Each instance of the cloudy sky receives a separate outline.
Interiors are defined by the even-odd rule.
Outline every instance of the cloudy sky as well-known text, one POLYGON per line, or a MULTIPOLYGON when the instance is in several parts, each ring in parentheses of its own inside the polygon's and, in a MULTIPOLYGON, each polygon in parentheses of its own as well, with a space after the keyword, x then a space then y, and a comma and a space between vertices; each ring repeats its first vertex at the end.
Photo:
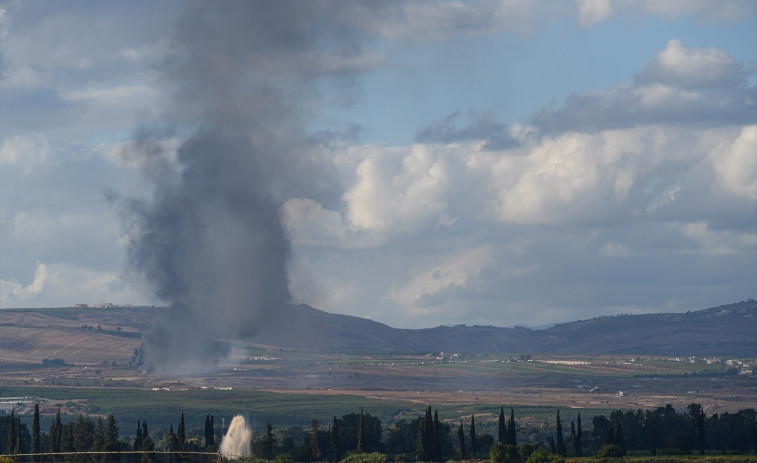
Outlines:
MULTIPOLYGON (((206 40, 223 46, 202 63, 243 76, 234 81, 234 92, 271 87, 288 96, 286 116, 269 118, 294 132, 290 153, 269 187, 291 242, 287 268, 291 301, 334 312, 366 317, 397 327, 426 327, 444 324, 542 325, 609 314, 694 310, 757 297, 757 2, 606 0, 547 1, 491 0, 448 2, 430 0, 381 2, 305 2, 307 11, 264 12, 261 21, 239 13, 232 23, 204 24, 192 38, 194 50, 206 40), (301 24, 313 37, 306 47, 292 47, 282 25, 301 24)), ((134 236, 119 208, 123 198, 150 201, 166 169, 181 172, 187 159, 177 154, 198 125, 193 112, 208 111, 207 96, 223 91, 224 79, 171 87, 188 76, 167 73, 192 25, 185 10, 215 7, 210 3, 161 2, 7 1, 0 5, 0 307, 50 307, 80 303, 163 304, 126 258, 134 236)), ((207 22, 224 17, 207 10, 207 22)))

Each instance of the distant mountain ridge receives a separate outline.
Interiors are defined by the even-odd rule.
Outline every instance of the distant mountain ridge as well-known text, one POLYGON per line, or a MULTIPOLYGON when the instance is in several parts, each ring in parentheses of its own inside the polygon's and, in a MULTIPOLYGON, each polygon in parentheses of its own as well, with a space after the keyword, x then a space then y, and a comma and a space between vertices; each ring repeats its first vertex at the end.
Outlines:
POLYGON ((263 344, 288 348, 305 348, 340 351, 367 351, 489 353, 515 353, 632 354, 690 356, 708 357, 712 356, 757 357, 757 301, 750 299, 737 303, 683 313, 666 313, 610 316, 559 324, 546 329, 538 330, 519 327, 507 328, 488 326, 444 326, 422 329, 397 329, 368 319, 324 312, 305 305, 287 306, 270 325, 251 341, 263 344))

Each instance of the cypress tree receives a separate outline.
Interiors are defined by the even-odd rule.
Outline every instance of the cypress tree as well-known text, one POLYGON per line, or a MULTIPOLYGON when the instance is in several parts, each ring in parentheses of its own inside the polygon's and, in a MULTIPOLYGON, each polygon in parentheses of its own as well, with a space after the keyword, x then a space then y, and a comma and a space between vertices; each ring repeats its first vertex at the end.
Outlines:
POLYGON ((509 444, 506 426, 505 423, 504 408, 502 405, 498 419, 498 443, 504 445, 509 444))
POLYGON ((6 438, 5 445, 6 453, 10 455, 17 453, 17 449, 16 445, 18 432, 17 434, 16 429, 16 421, 14 411, 15 410, 11 409, 10 426, 6 438))
POLYGON ((172 452, 175 452, 179 450, 179 446, 177 437, 173 429, 172 422, 169 427, 168 438, 168 450, 172 452))
POLYGON ((143 441, 150 436, 149 435, 147 424, 146 421, 143 420, 142 425, 142 437, 143 441))
POLYGON ((517 445, 517 439, 515 423, 514 418, 514 411, 511 407, 511 412, 509 420, 507 427, 508 439, 508 443, 511 445, 517 445))
POLYGON ((421 462, 429 460, 427 456, 426 440, 426 429, 427 425, 426 421, 425 416, 420 418, 418 432, 417 437, 416 456, 416 460, 421 462))
POLYGON ((464 433, 463 424, 461 420, 457 435, 460 451, 460 459, 461 461, 465 459, 466 450, 465 445, 465 437, 464 433))
POLYGON ((212 414, 210 417, 210 431, 209 435, 211 443, 211 446, 214 450, 216 445, 215 442, 215 432, 214 421, 214 417, 212 414))
POLYGON ((264 440, 263 449, 263 454, 264 452, 263 458, 270 460, 272 456, 273 449, 275 441, 273 434, 273 427, 271 421, 267 419, 266 426, 266 436, 264 440))
POLYGON ((308 460, 312 462, 320 461, 321 453, 318 444, 318 435, 319 425, 317 419, 311 419, 311 426, 309 434, 309 442, 307 450, 308 460))
POLYGON ((341 460, 338 430, 338 422, 336 416, 334 416, 330 436, 331 445, 332 447, 333 461, 337 462, 341 460))
POLYGON ((182 411, 181 415, 178 430, 177 429, 178 448, 177 450, 181 451, 185 451, 185 445, 186 439, 185 430, 184 415, 182 411))
POLYGON ((209 443, 209 439, 208 432, 210 421, 209 414, 206 414, 206 416, 204 424, 204 435, 205 447, 207 448, 209 443))
POLYGON ((33 421, 32 430, 31 453, 36 454, 40 452, 40 440, 41 436, 40 429, 40 424, 39 405, 35 404, 34 414, 33 421))
POLYGON ((364 419, 363 410, 361 409, 358 426, 357 449, 357 453, 365 453, 366 451, 365 445, 364 426, 364 419))
POLYGON ((21 421, 20 416, 17 417, 16 430, 16 439, 15 437, 16 445, 16 453, 27 453, 27 449, 24 448, 24 444, 21 431, 21 421))
POLYGON ((576 453, 576 457, 582 457, 582 433, 581 415, 579 412, 577 419, 577 423, 576 438, 574 444, 575 451, 576 453))
POLYGON ((656 456, 657 448, 655 431, 654 420, 649 416, 649 438, 650 456, 656 456))
POLYGON ((120 452, 119 431, 116 420, 112 414, 109 414, 106 421, 105 428, 105 437, 104 441, 105 451, 109 452, 108 459, 110 461, 118 461, 119 459, 118 453, 120 452))
POLYGON ((98 417, 96 422, 94 432, 93 431, 92 451, 100 452, 104 450, 105 434, 104 428, 104 424, 102 418, 98 417))
POLYGON ((560 416, 559 409, 557 412, 556 435, 556 453, 561 456, 567 456, 567 450, 565 445, 560 416))
POLYGON ((574 447, 574 451, 575 453, 576 437, 576 430, 574 421, 571 420, 571 435, 570 440, 574 447))
POLYGON ((60 417, 60 410, 57 411, 56 417, 51 424, 49 435, 48 434, 50 452, 57 453, 61 451, 61 447, 62 425, 60 417))
POLYGON ((139 451, 141 448, 143 439, 142 432, 141 422, 138 420, 137 422, 137 426, 136 433, 134 441, 133 446, 134 451, 139 451))
POLYGON ((424 429, 424 445, 426 456, 426 461, 435 461, 435 452, 433 419, 431 410, 431 406, 426 407, 425 420, 426 425, 424 429))
POLYGON ((470 432, 470 445, 472 459, 476 457, 477 448, 476 443, 475 417, 476 416, 472 415, 471 420, 471 424, 469 434, 470 432))
POLYGON ((438 462, 442 462, 441 447, 441 443, 440 430, 438 416, 438 410, 435 410, 433 420, 433 437, 434 461, 438 462))

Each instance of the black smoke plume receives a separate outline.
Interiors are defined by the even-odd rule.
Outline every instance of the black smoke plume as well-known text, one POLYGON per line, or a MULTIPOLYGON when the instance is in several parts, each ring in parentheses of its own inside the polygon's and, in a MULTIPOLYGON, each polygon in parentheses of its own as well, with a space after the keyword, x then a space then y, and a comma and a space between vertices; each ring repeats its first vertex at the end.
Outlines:
POLYGON ((132 239, 128 251, 130 266, 155 296, 169 305, 168 317, 158 320, 145 335, 132 361, 135 367, 166 373, 184 373, 212 368, 229 354, 228 341, 246 338, 264 326, 288 300, 287 259, 290 247, 280 216, 281 202, 308 190, 320 174, 306 150, 307 122, 319 108, 314 82, 319 79, 347 76, 356 71, 349 66, 361 52, 355 44, 351 17, 360 17, 362 9, 356 2, 278 1, 200 2, 191 4, 178 21, 169 55, 158 68, 170 105, 161 116, 182 141, 174 159, 169 160, 147 135, 135 144, 153 157, 145 166, 145 176, 153 187, 150 199, 125 201, 132 239))

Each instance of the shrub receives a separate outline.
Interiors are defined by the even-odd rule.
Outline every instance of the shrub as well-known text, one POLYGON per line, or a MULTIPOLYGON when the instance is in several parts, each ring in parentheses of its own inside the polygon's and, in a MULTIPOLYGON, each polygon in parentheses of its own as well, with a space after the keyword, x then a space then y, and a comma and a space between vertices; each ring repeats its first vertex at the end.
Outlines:
POLYGON ((287 453, 282 453, 284 454, 277 455, 275 458, 275 463, 295 463, 294 459, 291 454, 287 453))
POLYGON ((489 455, 492 462, 499 463, 518 461, 520 455, 517 447, 512 445, 504 445, 500 443, 495 443, 490 449, 489 455))
POLYGON ((623 458, 624 452, 622 448, 616 445, 612 444, 608 444, 599 449, 600 450, 596 453, 596 457, 601 458, 623 458))
POLYGON ((382 454, 374 452, 375 453, 352 453, 342 460, 341 459, 341 463, 385 463, 386 459, 386 456, 382 454))

